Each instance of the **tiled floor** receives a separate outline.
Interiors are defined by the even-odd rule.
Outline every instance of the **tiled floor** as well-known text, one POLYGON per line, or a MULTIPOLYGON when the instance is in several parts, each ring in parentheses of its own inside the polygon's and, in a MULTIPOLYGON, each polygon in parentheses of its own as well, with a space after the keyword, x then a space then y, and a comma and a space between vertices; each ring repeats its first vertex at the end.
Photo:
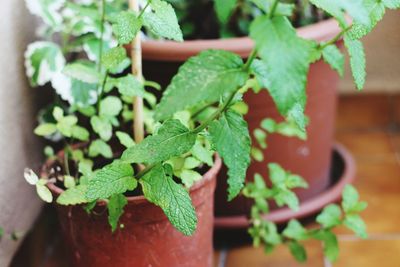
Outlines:
POLYGON ((272 255, 265 255, 261 249, 255 249, 248 245, 232 249, 226 249, 220 256, 219 263, 215 267, 292 267, 296 266, 319 267, 374 267, 378 266, 387 267, 400 267, 400 96, 374 95, 359 95, 355 96, 343 96, 340 100, 337 121, 336 139, 347 147, 354 155, 358 169, 355 184, 361 193, 361 198, 369 203, 368 209, 362 214, 368 226, 369 238, 365 240, 361 240, 350 233, 345 229, 337 229, 341 251, 339 259, 332 264, 323 259, 321 244, 317 242, 311 242, 306 245, 310 260, 305 264, 300 264, 291 259, 288 250, 284 247, 279 247, 272 255))
MULTIPOLYGON (((278 247, 274 253, 268 256, 260 249, 254 249, 250 244, 232 248, 226 247, 215 252, 215 267, 293 267, 297 266, 318 267, 400 267, 400 96, 374 95, 342 96, 339 106, 336 137, 338 141, 344 144, 354 155, 358 169, 355 184, 359 189, 362 199, 369 202, 369 208, 362 214, 368 225, 369 236, 368 240, 360 240, 344 229, 337 229, 341 251, 338 261, 332 264, 326 261, 323 256, 321 244, 317 242, 310 242, 306 244, 309 261, 305 264, 299 264, 294 261, 285 247, 278 247)), ((53 260, 49 267, 62 267, 53 260)))

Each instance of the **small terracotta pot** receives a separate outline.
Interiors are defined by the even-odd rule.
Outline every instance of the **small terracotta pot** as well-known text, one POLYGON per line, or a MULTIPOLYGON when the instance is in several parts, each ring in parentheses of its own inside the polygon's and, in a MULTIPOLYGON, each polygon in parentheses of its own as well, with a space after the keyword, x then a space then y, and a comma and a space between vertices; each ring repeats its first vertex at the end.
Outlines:
MULTIPOLYGON (((221 167, 221 160, 217 158, 213 167, 204 175, 203 179, 193 186, 190 193, 198 218, 198 224, 197 229, 193 236, 185 236, 173 227, 161 209, 147 201, 143 196, 133 197, 128 197, 128 203, 119 222, 124 225, 124 229, 119 229, 112 233, 107 218, 106 204, 99 201, 93 213, 87 215, 82 206, 63 206, 57 205, 57 210, 71 266, 78 267, 150 267, 169 267, 176 266, 199 267, 211 267, 213 258, 212 236, 213 232, 213 200, 216 181, 216 177, 221 167)), ((49 187, 55 196, 60 195, 63 190, 51 183, 49 187)), ((43 169, 45 177, 52 162, 48 162, 43 169)))
MULTIPOLYGON (((308 135, 307 141, 302 141, 296 138, 289 138, 274 134, 268 137, 268 147, 264 152, 264 162, 253 162, 249 168, 247 177, 251 180, 256 172, 268 179, 267 164, 273 162, 278 163, 284 168, 305 178, 309 184, 309 188, 305 190, 297 190, 298 195, 301 201, 305 201, 314 197, 326 190, 330 183, 329 176, 331 157, 333 146, 334 123, 336 111, 338 76, 323 60, 311 65, 308 78, 306 115, 310 118, 310 123, 307 129, 308 135)), ((244 58, 248 57, 253 47, 253 41, 247 37, 238 38, 215 40, 203 40, 187 41, 180 43, 165 41, 147 41, 143 42, 144 74, 147 79, 158 81, 164 86, 168 84, 184 60, 206 49, 222 49, 234 52, 244 58)), ((251 132, 260 126, 262 119, 271 118, 280 121, 284 120, 278 113, 274 103, 268 93, 264 90, 257 94, 250 92, 245 95, 245 100, 249 107, 249 112, 246 116, 251 132)), ((217 217, 249 214, 249 208, 252 203, 241 197, 230 203, 226 202, 226 172, 222 171, 218 179, 216 194, 215 213, 217 217)), ((336 21, 332 19, 297 29, 298 34, 304 38, 319 41, 326 41, 337 35, 340 31, 336 21)))

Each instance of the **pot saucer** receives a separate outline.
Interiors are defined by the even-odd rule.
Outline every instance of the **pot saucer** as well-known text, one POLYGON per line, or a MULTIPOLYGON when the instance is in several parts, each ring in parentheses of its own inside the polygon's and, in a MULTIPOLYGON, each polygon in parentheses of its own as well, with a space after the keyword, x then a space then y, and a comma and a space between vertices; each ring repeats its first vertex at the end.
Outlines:
MULTIPOLYGON (((354 180, 356 168, 353 156, 350 153, 343 145, 337 143, 334 145, 333 152, 331 174, 331 184, 325 191, 316 196, 301 203, 298 211, 294 211, 286 207, 274 210, 273 210, 268 214, 263 216, 264 219, 277 223, 284 223, 292 219, 303 219, 309 216, 314 215, 324 208, 327 205, 339 201, 341 197, 342 191, 345 185, 350 183, 354 180)), ((247 228, 250 224, 249 218, 245 215, 240 215, 238 216, 234 216, 216 217, 214 220, 214 227, 217 229, 238 229, 247 228)))

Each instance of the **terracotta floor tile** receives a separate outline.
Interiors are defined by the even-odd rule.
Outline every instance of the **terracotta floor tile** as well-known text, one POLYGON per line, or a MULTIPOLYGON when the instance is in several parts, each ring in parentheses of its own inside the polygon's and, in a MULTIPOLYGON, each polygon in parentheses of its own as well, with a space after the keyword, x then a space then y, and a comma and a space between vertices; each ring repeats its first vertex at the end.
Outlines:
POLYGON ((394 95, 396 96, 392 96, 391 99, 393 110, 393 114, 394 120, 396 124, 397 127, 400 127, 400 95, 394 95))
POLYGON ((213 266, 215 267, 219 267, 220 252, 218 251, 214 251, 213 258, 213 266))
POLYGON ((338 261, 331 266, 338 267, 379 267, 377 266, 386 267, 396 267, 400 266, 400 259, 399 255, 400 249, 400 240, 368 240, 364 241, 340 241, 340 255, 338 261))
POLYGON ((272 254, 266 255, 262 248, 256 249, 251 246, 248 246, 231 250, 228 253, 226 261, 225 267, 299 267, 303 266, 312 267, 323 267, 323 257, 322 248, 320 242, 310 242, 306 244, 308 256, 308 262, 305 264, 307 265, 296 262, 292 257, 287 247, 283 246, 279 246, 272 254))
MULTIPOLYGON (((400 165, 396 162, 379 162, 359 161, 355 184, 360 193, 362 200, 368 202, 369 206, 362 214, 368 226, 368 232, 373 234, 384 233, 400 233, 400 210, 399 206, 400 200, 400 165)), ((338 229, 336 233, 350 233, 348 230, 338 229)))
POLYGON ((396 161, 395 152, 393 145, 390 138, 389 134, 382 131, 365 132, 363 131, 352 131, 348 132, 336 132, 336 140, 346 146, 354 156, 358 159, 380 160, 383 159, 390 161, 396 161))
POLYGON ((391 107, 389 99, 389 96, 383 95, 352 95, 350 96, 342 96, 339 101, 337 119, 337 129, 341 130, 346 129, 359 129, 382 128, 388 127, 391 122, 391 107))

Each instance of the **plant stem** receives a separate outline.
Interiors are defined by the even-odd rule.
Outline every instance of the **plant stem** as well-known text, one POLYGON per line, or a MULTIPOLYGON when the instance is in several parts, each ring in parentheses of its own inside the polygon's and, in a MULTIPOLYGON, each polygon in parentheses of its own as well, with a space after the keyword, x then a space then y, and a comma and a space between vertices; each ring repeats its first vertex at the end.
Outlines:
POLYGON ((244 70, 248 71, 252 63, 257 56, 258 52, 257 49, 254 48, 251 52, 251 53, 244 66, 244 70))
MULTIPOLYGON (((140 143, 144 138, 144 126, 143 103, 143 98, 139 97, 135 97, 133 100, 134 114, 133 136, 136 143, 140 143)), ((141 42, 140 33, 139 32, 132 42, 131 46, 132 72, 140 82, 143 82, 142 63, 142 57, 141 42)), ((139 5, 139 0, 129 0, 129 8, 138 14, 140 10, 139 5)))
POLYGON ((268 18, 271 19, 273 17, 278 5, 279 1, 280 0, 274 0, 273 4, 272 5, 269 13, 268 14, 268 18))
POLYGON ((327 42, 319 46, 321 47, 318 47, 322 50, 328 46, 334 44, 342 38, 342 37, 347 31, 351 29, 351 26, 348 27, 343 30, 333 38, 327 42))
POLYGON ((98 60, 98 71, 101 72, 102 67, 101 62, 103 51, 104 31, 105 13, 105 0, 102 0, 101 3, 101 19, 100 32, 101 30, 100 38, 100 42, 98 60))

